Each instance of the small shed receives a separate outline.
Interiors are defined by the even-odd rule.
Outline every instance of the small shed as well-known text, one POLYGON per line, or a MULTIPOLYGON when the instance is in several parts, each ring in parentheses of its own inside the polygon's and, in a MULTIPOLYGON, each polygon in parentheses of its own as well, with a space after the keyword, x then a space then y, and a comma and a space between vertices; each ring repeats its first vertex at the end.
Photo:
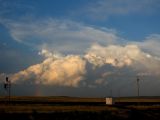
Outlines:
POLYGON ((115 103, 113 98, 106 98, 106 105, 113 105, 115 103))

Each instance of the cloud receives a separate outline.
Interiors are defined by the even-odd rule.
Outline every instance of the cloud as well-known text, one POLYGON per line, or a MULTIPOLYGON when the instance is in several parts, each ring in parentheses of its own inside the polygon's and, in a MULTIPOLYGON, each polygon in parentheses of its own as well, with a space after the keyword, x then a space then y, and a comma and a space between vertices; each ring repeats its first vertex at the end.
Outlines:
POLYGON ((107 83, 108 82, 104 79, 100 78, 100 79, 95 80, 95 84, 102 85, 106 85, 107 83))
POLYGON ((108 44, 114 43, 119 38, 114 30, 108 29, 98 28, 90 26, 84 25, 83 24, 67 20, 60 20, 49 18, 44 20, 42 18, 41 20, 37 20, 33 22, 32 21, 28 22, 21 20, 23 21, 4 21, 4 23, 3 23, 9 30, 12 38, 17 41, 21 43, 22 43, 35 47, 40 50, 43 49, 47 49, 61 52, 80 53, 84 52, 86 48, 87 48, 93 44, 93 43, 108 44))
POLYGON ((6 74, 5 73, 1 73, 0 76, 0 82, 4 82, 5 80, 6 74))
POLYGON ((138 45, 141 49, 155 56, 160 57, 160 53, 159 55, 160 51, 159 47, 160 45, 160 41, 159 43, 160 39, 160 34, 152 34, 147 37, 146 38, 146 39, 141 42, 133 42, 133 43, 138 45))
POLYGON ((106 19, 111 16, 118 15, 124 15, 134 13, 149 13, 154 11, 154 12, 157 10, 155 9, 160 7, 159 2, 159 0, 100 0, 93 3, 92 3, 85 8, 86 12, 90 17, 98 19, 106 19))
POLYGON ((24 20, 18 21, 5 20, 1 22, 1 23, 7 27, 9 31, 12 38, 18 42, 22 43, 35 48, 39 50, 43 49, 47 49, 51 51, 57 51, 61 53, 70 54, 83 54, 88 48, 94 44, 107 45, 121 45, 132 44, 132 43, 136 45, 146 52, 151 54, 155 56, 159 56, 160 49, 159 48, 159 41, 160 39, 159 34, 152 34, 150 35, 140 42, 137 42, 129 40, 125 40, 123 37, 119 36, 116 30, 105 28, 97 28, 94 26, 85 25, 81 23, 75 22, 68 20, 61 20, 49 18, 45 18, 47 19, 44 19, 25 21, 24 20))
POLYGON ((70 55, 63 57, 59 57, 55 56, 51 53, 46 50, 42 50, 42 52, 46 58, 45 59, 43 62, 29 67, 28 68, 17 73, 13 74, 10 75, 11 81, 16 83, 19 82, 24 82, 30 80, 30 82, 33 82, 37 84, 55 85, 62 86, 69 86, 76 87, 78 86, 80 81, 83 80, 83 77, 86 72, 85 64, 87 63, 79 56, 77 55, 70 55), (46 56, 47 55, 49 56, 46 56))
POLYGON ((140 42, 125 40, 117 35, 116 31, 110 29, 104 28, 97 28, 93 26, 86 25, 79 23, 67 20, 59 20, 50 18, 50 19, 37 20, 34 22, 30 21, 26 23, 25 21, 3 21, 3 23, 8 29, 10 33, 12 38, 18 42, 24 44, 37 48, 39 50, 43 50, 38 54, 44 56, 44 61, 38 64, 33 65, 17 73, 10 75, 15 82, 21 82, 28 81, 41 84, 54 85, 71 86, 75 87, 79 85, 82 80, 91 79, 89 80, 93 82, 86 82, 86 86, 91 85, 98 85, 103 84, 107 81, 106 79, 112 74, 104 74, 107 73, 114 73, 114 69, 118 69, 120 73, 125 71, 126 74, 130 69, 132 72, 132 74, 147 75, 159 75, 160 64, 159 47, 159 34, 155 34, 151 35, 144 40, 140 42), (88 66, 85 64, 89 62, 92 67, 94 67, 96 72, 89 72, 88 66), (57 54, 57 51, 66 55, 57 54), (88 77, 90 76, 95 73, 94 77, 88 77), (53 53, 48 51, 55 51, 53 53), (91 73, 88 75, 86 74, 91 73), (100 68, 100 70, 97 69, 100 68))
MULTIPOLYGON (((63 86, 69 86, 76 87, 84 83, 85 87, 95 88, 107 85, 110 81, 114 81, 113 83, 118 84, 121 82, 126 85, 128 81, 134 78, 127 77, 131 74, 136 80, 135 75, 146 76, 150 76, 149 79, 158 81, 160 73, 159 71, 160 67, 160 41, 160 34, 154 34, 150 35, 140 42, 137 42, 129 40, 122 41, 122 37, 118 36, 116 30, 89 25, 68 20, 63 20, 52 18, 46 18, 41 19, 37 18, 30 18, 34 16, 29 16, 31 12, 34 8, 28 6, 20 3, 11 2, 0 4, 0 23, 7 28, 10 34, 10 37, 19 43, 27 45, 28 48, 42 50, 39 55, 45 56, 43 62, 30 62, 36 59, 29 54, 26 58, 31 58, 28 64, 24 67, 29 66, 28 68, 21 67, 17 69, 22 64, 14 64, 15 67, 10 66, 10 69, 14 69, 11 74, 0 74, 0 80, 5 80, 6 75, 16 83, 23 83, 27 82, 35 84, 46 85, 48 88, 48 85, 63 86), (15 69, 20 72, 13 73, 15 69), (66 55, 57 54, 59 52, 66 55), (87 67, 91 65, 91 68, 87 67), (122 80, 125 79, 125 82, 122 80), (29 15, 25 14, 29 13, 29 15), (55 51, 51 52, 48 51, 55 51)), ((127 15, 135 13, 137 14, 152 12, 156 11, 159 6, 159 0, 99 0, 93 2, 83 10, 81 9, 84 19, 86 19, 85 15, 96 19, 105 19, 105 20, 111 16, 127 15)), ((11 60, 20 62, 19 58, 26 56, 23 50, 20 57, 15 57, 11 60)), ((8 51, 8 54, 13 55, 12 51, 8 51)), ((3 56, 6 52, 0 51, 3 56)), ((75 10, 79 18, 79 13, 75 10)), ((68 16, 71 17, 78 17, 76 16, 68 16)), ((4 59, 5 62, 6 57, 4 59)), ((23 66, 24 62, 22 62, 23 66)))
POLYGON ((138 72, 145 72, 149 74, 153 74, 156 75, 160 74, 159 70, 160 68, 160 60, 157 59, 148 53, 143 52, 137 45, 128 45, 124 46, 116 45, 103 46, 96 44, 89 49, 85 56, 85 57, 89 62, 98 67, 101 67, 105 65, 110 65, 114 67, 119 68, 130 67, 130 69, 136 70, 138 74, 138 72))
POLYGON ((141 48, 134 44, 122 45, 110 45, 104 46, 97 44, 93 44, 84 55, 63 55, 50 52, 46 49, 42 49, 38 54, 44 56, 44 60, 41 63, 33 65, 25 69, 13 74, 0 74, 0 78, 1 80, 5 78, 5 76, 9 76, 12 82, 17 83, 24 83, 24 82, 36 84, 48 85, 65 86, 76 87, 82 85, 79 83, 85 83, 85 86, 94 87, 102 85, 108 85, 108 79, 111 79, 113 75, 114 78, 120 80, 124 77, 129 80, 133 78, 128 78, 129 74, 130 75, 135 77, 136 75, 143 76, 156 76, 160 75, 159 68, 160 70, 160 60, 148 53, 144 52, 141 48), (93 67, 96 69, 89 69, 93 67))
POLYGON ((120 46, 112 45, 105 47, 104 47, 100 45, 97 44, 93 45, 85 56, 85 58, 95 65, 98 66, 103 66, 105 64, 111 64, 112 66, 119 67, 128 66, 132 64, 132 58, 133 60, 135 59, 139 59, 136 57, 140 57, 139 53, 140 51, 137 46, 133 45, 128 45, 124 47, 120 46))

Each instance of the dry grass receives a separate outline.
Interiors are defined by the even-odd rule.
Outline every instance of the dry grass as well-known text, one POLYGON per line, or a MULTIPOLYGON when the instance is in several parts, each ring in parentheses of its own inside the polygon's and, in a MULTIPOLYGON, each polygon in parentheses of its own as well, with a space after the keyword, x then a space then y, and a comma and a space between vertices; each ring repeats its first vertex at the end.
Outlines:
MULTIPOLYGON (((127 119, 134 120, 144 120, 142 119, 149 120, 159 120, 160 116, 160 106, 152 106, 154 105, 148 106, 137 105, 123 106, 124 105, 118 106, 107 106, 105 103, 105 98, 84 98, 62 97, 15 97, 15 96, 11 98, 11 103, 9 104, 5 101, 5 97, 0 97, 0 119, 5 120, 36 120, 54 120, 52 119, 61 120, 69 120, 73 119, 78 120, 90 119, 95 120, 106 120, 104 119, 111 120, 115 119, 118 120, 129 120, 127 119)), ((122 98, 125 100, 131 101, 131 99, 125 98, 126 99, 122 98)))
POLYGON ((115 107, 103 106, 76 106, 78 105, 74 106, 50 106, 46 105, 48 106, 38 105, 26 106, 18 105, 14 106, 16 105, 11 105, 5 106, 7 105, 1 105, 0 108, 1 113, 2 111, 6 113, 33 113, 31 112, 35 111, 39 113, 43 113, 58 112, 76 111, 96 112, 107 111, 114 111, 119 110, 115 107))
MULTIPOLYGON (((86 98, 72 97, 58 96, 60 97, 38 97, 26 96, 20 97, 22 96, 12 96, 11 99, 13 101, 25 101, 23 102, 28 101, 30 101, 35 102, 33 101, 40 102, 104 102, 105 104, 105 99, 103 98, 86 98)), ((0 97, 0 101, 5 101, 6 99, 6 97, 0 97)))
MULTIPOLYGON (((156 106, 151 105, 145 106, 140 105, 120 106, 107 106, 105 103, 105 98, 86 98, 68 97, 26 97, 20 97, 15 96, 11 97, 11 103, 9 104, 6 103, 8 102, 3 102, 7 99, 4 97, 0 97, 0 112, 9 113, 31 113, 35 111, 41 113, 59 112, 74 111, 89 111, 93 112, 110 111, 122 111, 122 112, 127 110, 128 111, 132 109, 141 110, 160 110, 160 105, 156 106)), ((131 101, 131 99, 129 98, 120 98, 116 100, 127 101, 131 101)))

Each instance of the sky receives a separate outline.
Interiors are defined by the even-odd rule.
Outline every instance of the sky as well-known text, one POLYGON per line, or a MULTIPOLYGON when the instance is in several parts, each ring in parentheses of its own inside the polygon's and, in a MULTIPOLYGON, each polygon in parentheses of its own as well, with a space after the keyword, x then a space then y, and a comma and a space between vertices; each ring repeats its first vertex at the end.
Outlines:
POLYGON ((139 78, 140 94, 142 96, 160 96, 160 46, 160 12, 160 0, 0 0, 0 82, 1 86, 0 91, 0 95, 6 95, 3 85, 6 77, 8 77, 12 84, 12 95, 31 96, 65 96, 88 97, 100 97, 113 96, 117 97, 122 96, 137 96, 137 78, 139 78))

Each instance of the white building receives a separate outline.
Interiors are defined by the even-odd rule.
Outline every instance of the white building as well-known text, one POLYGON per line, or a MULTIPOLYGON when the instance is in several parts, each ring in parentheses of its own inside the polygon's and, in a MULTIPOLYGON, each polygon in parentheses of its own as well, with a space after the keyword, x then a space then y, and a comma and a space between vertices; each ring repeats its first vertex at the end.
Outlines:
POLYGON ((106 98, 106 104, 109 105, 113 105, 114 103, 114 99, 112 98, 106 98))

